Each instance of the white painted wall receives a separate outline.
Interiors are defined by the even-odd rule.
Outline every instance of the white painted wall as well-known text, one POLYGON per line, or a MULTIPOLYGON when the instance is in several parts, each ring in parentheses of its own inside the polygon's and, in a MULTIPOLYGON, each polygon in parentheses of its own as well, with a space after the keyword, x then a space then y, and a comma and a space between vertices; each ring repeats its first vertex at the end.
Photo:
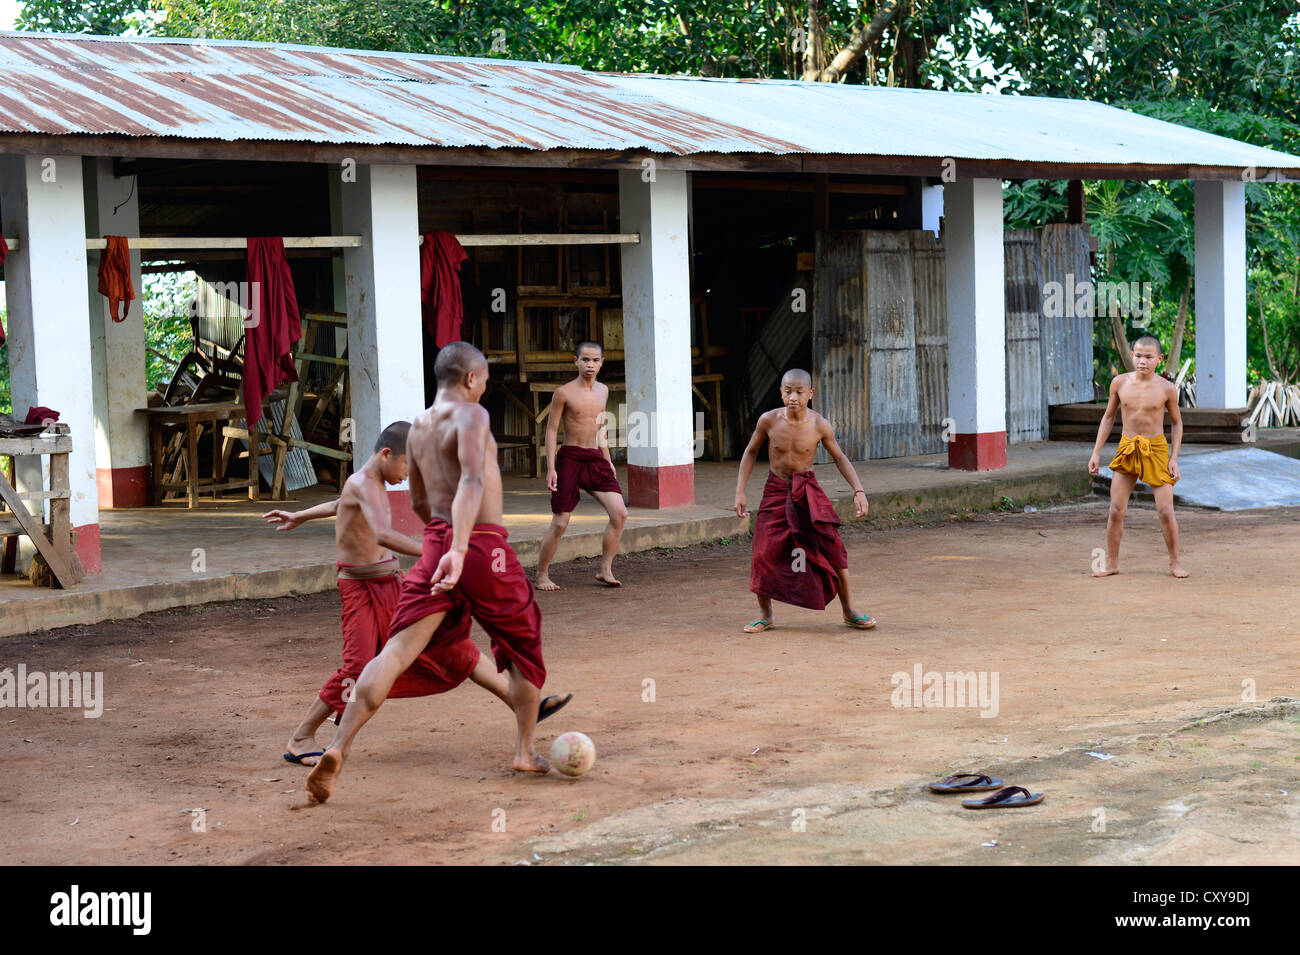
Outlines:
POLYGON ((1244 406, 1246 399, 1246 280, 1245 183, 1240 181, 1196 181, 1194 185, 1195 207, 1195 261, 1194 284, 1197 406, 1209 408, 1232 408, 1244 406))
MULTIPOLYGON (((20 238, 20 250, 11 251, 5 262, 8 317, 8 345, 14 413, 20 420, 30 406, 42 405, 61 412, 60 422, 70 426, 74 449, 69 456, 71 524, 75 527, 98 523, 91 346, 88 316, 82 160, 78 157, 0 154, 0 232, 20 238)), ((20 467, 19 482, 28 487, 31 480, 20 467)))
POLYGON ((363 465, 382 429, 395 420, 410 420, 424 408, 422 322, 420 304, 416 166, 356 166, 356 182, 342 182, 341 203, 343 233, 362 236, 360 248, 344 250, 348 314, 349 374, 352 416, 355 421, 354 468, 363 465))
POLYGON ((686 172, 655 170, 655 181, 644 182, 642 170, 620 171, 620 232, 641 234, 640 244, 621 246, 624 341, 629 412, 656 413, 656 420, 671 423, 659 428, 659 439, 650 446, 629 446, 627 459, 630 466, 667 467, 694 463, 690 344, 689 231, 689 180, 686 172))
POLYGON ((983 179, 960 179, 943 187, 947 284, 949 412, 958 434, 994 433, 1006 431, 1006 359, 1002 181, 983 179))
MULTIPOLYGON (((140 467, 148 464, 147 419, 134 409, 146 407, 145 364, 145 340, 139 251, 130 252, 132 282, 136 295, 123 322, 115 322, 110 318, 108 300, 98 292, 99 253, 86 253, 86 263, 93 370, 97 467, 103 469, 140 467)), ((86 195, 86 236, 97 238, 107 235, 139 236, 138 190, 135 177, 115 178, 111 158, 86 158, 82 164, 86 195)))

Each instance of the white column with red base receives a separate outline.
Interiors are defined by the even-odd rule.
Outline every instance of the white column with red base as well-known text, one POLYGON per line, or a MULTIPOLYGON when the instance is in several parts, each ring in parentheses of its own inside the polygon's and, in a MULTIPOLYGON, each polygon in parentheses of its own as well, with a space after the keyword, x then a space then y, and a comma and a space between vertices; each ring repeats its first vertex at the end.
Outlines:
POLYGON ((690 344, 691 313, 689 275, 689 184, 688 173, 648 169, 619 172, 621 232, 641 234, 641 243, 621 246, 624 342, 628 405, 628 498, 633 507, 664 508, 694 503, 694 439, 690 344))
POLYGON ((992 470, 1006 467, 1006 353, 1002 187, 1000 179, 960 179, 945 185, 943 198, 948 326, 948 360, 950 439, 948 447, 949 467, 967 470, 992 470))
POLYGON ((1194 186, 1195 218, 1195 341, 1197 406, 1205 408, 1238 408, 1246 404, 1246 355, 1247 339, 1246 316, 1246 228, 1245 183, 1240 181, 1195 181, 1194 186))
MULTIPOLYGON (((357 165, 354 175, 340 181, 343 234, 362 236, 360 248, 344 250, 348 320, 348 349, 354 466, 358 470, 372 454, 374 443, 385 426, 399 420, 412 420, 424 407, 424 372, 421 322, 416 167, 408 165, 357 165)), ((394 529, 419 537, 422 526, 410 506, 408 484, 389 491, 394 529)))
MULTIPOLYGON (((130 252, 131 280, 135 295, 123 322, 111 318, 108 300, 98 292, 98 270, 101 253, 89 252, 86 257, 93 373, 97 475, 100 506, 108 508, 137 507, 149 504, 147 419, 135 410, 146 406, 145 338, 139 251, 130 252)), ((88 158, 83 162, 87 236, 96 238, 108 235, 139 236, 137 176, 115 177, 111 158, 88 158)))
MULTIPOLYGON (((74 449, 69 455, 70 517, 77 540, 77 552, 87 574, 102 571, 95 450, 95 417, 92 396, 92 358, 86 278, 85 221, 81 158, 0 154, 0 232, 20 239, 20 250, 10 252, 5 263, 9 359, 14 416, 22 420, 30 406, 43 406, 60 412, 59 422, 69 425, 74 449)), ((35 490, 40 478, 32 473, 33 458, 18 465, 20 489, 35 490)))

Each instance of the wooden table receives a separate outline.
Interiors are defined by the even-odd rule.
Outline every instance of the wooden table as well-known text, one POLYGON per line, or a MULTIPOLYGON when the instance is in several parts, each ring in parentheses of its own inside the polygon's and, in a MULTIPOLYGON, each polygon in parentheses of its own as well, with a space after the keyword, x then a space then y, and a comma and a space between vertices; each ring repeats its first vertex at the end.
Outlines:
POLYGON ((49 455, 50 490, 19 492, 0 472, 0 497, 12 513, 12 517, 0 517, 0 536, 6 539, 0 566, 4 573, 15 572, 16 535, 27 536, 44 559, 59 586, 66 589, 75 585, 82 577, 81 565, 76 557, 70 520, 70 493, 68 455, 72 449, 69 425, 51 423, 36 435, 0 437, 0 457, 49 455), (38 504, 35 515, 27 510, 26 501, 50 501, 51 523, 47 531, 43 518, 43 504, 38 504))
POLYGON ((214 502, 218 500, 220 493, 228 490, 246 488, 249 500, 258 500, 258 436, 256 428, 247 428, 240 434, 247 434, 249 445, 249 476, 239 480, 225 480, 230 448, 222 442, 235 440, 226 433, 225 423, 234 420, 245 420, 246 411, 240 402, 219 402, 145 408, 137 411, 148 415, 152 473, 152 503, 156 506, 162 503, 168 491, 186 491, 190 509, 197 507, 200 489, 210 493, 214 502), (170 438, 178 432, 183 433, 184 481, 167 481, 164 472, 164 438, 170 438), (200 427, 209 423, 212 429, 213 473, 206 477, 199 476, 198 439, 200 427))

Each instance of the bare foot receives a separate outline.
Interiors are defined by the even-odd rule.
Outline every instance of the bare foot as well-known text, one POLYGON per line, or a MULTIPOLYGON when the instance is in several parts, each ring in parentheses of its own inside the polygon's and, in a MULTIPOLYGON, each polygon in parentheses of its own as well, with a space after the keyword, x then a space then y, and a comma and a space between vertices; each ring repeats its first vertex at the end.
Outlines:
POLYGON ((545 774, 550 770, 550 764, 546 759, 538 755, 535 750, 531 750, 527 755, 516 755, 513 761, 512 768, 517 771, 545 774))
POLYGON ((1179 561, 1175 559, 1170 564, 1171 573, 1176 578, 1188 578, 1190 575, 1181 565, 1179 561))
POLYGON ((329 798, 342 767, 342 756, 335 748, 326 751, 308 777, 306 787, 309 794, 309 801, 313 803, 324 803, 329 798))
POLYGON ((298 758, 294 760, 300 765, 307 767, 315 767, 319 759, 315 756, 308 756, 304 758, 302 754, 319 752, 320 748, 314 737, 300 738, 292 737, 286 747, 286 752, 293 756, 298 758))
POLYGON ((602 570, 597 574, 595 579, 599 582, 609 587, 621 587, 621 582, 615 578, 611 570, 602 570))
POLYGON ((1095 572, 1091 575, 1096 578, 1098 578, 1119 574, 1117 567, 1111 567, 1107 566, 1104 570, 1095 572))
POLYGON ((561 588, 551 580, 548 575, 543 575, 537 578, 535 586, 537 590, 544 591, 557 591, 561 588))

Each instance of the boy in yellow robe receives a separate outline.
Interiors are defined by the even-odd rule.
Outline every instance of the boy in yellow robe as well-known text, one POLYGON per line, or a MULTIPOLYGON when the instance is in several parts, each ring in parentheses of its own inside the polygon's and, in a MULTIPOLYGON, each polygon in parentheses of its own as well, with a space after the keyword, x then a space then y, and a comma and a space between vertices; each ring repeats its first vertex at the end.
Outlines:
POLYGON ((1123 432, 1117 453, 1108 465, 1112 469, 1111 496, 1107 528, 1107 553, 1105 567, 1092 576, 1102 577, 1118 574, 1118 558, 1128 500, 1135 485, 1139 480, 1152 488, 1168 552, 1171 574, 1179 579, 1190 575, 1180 565, 1178 554, 1178 530, 1173 508, 1173 486, 1180 478, 1177 459, 1181 444, 1183 429, 1175 385, 1155 373, 1164 357, 1160 342, 1152 336, 1142 336, 1132 346, 1135 371, 1116 376, 1111 383, 1108 403, 1088 466, 1090 475, 1099 474, 1099 455, 1113 427, 1117 410, 1122 407, 1123 432), (1163 418, 1167 408, 1171 422, 1172 450, 1163 433, 1163 418))

